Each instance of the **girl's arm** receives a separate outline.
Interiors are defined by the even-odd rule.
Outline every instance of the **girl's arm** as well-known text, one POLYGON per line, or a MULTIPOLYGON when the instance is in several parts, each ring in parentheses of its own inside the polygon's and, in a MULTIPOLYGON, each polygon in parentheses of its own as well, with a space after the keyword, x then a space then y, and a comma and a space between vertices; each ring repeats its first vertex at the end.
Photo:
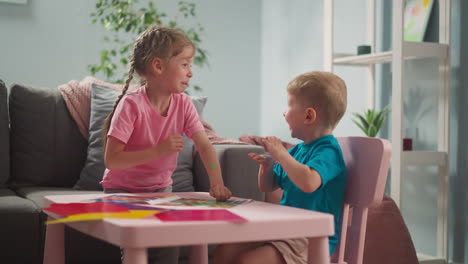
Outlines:
POLYGON ((214 197, 219 201, 223 201, 230 198, 232 194, 231 194, 230 190, 225 187, 221 172, 220 164, 215 151, 205 132, 204 131, 200 131, 193 134, 192 138, 199 153, 209 177, 210 183, 210 195, 214 197))
POLYGON ((157 158, 166 156, 175 152, 180 152, 183 148, 183 139, 181 135, 171 135, 165 139, 162 143, 156 146, 139 151, 124 151, 126 144, 115 138, 110 136, 108 138, 104 154, 104 160, 107 169, 123 169, 133 167, 150 161, 157 158))

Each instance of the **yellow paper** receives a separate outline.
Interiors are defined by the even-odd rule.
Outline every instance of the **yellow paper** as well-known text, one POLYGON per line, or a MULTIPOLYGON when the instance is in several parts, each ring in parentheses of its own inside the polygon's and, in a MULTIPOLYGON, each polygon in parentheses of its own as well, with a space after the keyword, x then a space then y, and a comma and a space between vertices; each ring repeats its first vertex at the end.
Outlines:
POLYGON ((138 219, 143 218, 157 213, 164 212, 159 210, 131 210, 128 212, 106 213, 90 213, 71 215, 67 217, 59 219, 45 222, 47 224, 51 224, 71 222, 82 221, 100 220, 106 218, 120 218, 133 219, 131 218, 138 219))

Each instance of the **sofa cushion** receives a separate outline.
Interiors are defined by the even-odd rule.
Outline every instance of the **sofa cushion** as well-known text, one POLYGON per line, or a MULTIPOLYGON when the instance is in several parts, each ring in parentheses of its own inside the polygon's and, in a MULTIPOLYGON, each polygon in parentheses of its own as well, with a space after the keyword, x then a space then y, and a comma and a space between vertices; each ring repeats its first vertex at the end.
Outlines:
POLYGON ((10 152, 9 144, 10 140, 9 139, 9 123, 7 101, 7 90, 3 81, 0 79, 0 147, 0 164, 0 188, 4 187, 10 176, 10 159, 9 150, 10 152))
POLYGON ((0 224, 1 228, 0 243, 1 247, 0 254, 1 263, 26 263, 37 264, 41 263, 42 249, 41 244, 42 236, 42 232, 40 228, 40 210, 32 201, 16 196, 15 193, 7 189, 0 189, 0 224))
MULTIPOLYGON (((98 263, 103 264, 120 263, 120 251, 118 247, 94 238, 88 235, 83 234, 70 228, 66 227, 65 230, 65 250, 66 256, 65 263, 71 264, 74 263, 98 263), (86 255, 82 253, 86 251, 86 255)), ((96 191, 79 191, 72 188, 54 187, 24 187, 16 189, 16 193, 20 196, 26 198, 29 202, 39 208, 44 208, 44 196, 51 195, 87 194, 94 193, 103 193, 96 191)), ((45 222, 47 217, 43 212, 39 218, 41 230, 43 233, 46 227, 45 222)), ((10 263, 34 263, 32 262, 17 262, 11 261, 10 263)), ((2 255, 0 252, 0 260, 2 255)))
MULTIPOLYGON (((103 157, 103 140, 102 129, 104 120, 112 110, 115 102, 120 93, 116 90, 100 84, 92 83, 90 112, 89 131, 89 138, 88 153, 85 165, 81 172, 79 179, 73 188, 80 190, 103 190, 100 184, 105 168, 103 157)), ((193 143, 184 136, 184 149, 179 154, 177 167, 173 175, 173 191, 193 191, 193 175, 192 170, 193 154, 193 143)), ((192 97, 192 101, 199 114, 201 114, 208 98, 200 95, 196 97, 192 97)))
POLYGON ((11 179, 13 187, 24 186, 45 186, 72 187, 76 182, 85 160, 87 143, 81 135, 75 123, 70 116, 63 99, 57 89, 39 88, 15 84, 11 89, 9 98, 11 149, 11 179))

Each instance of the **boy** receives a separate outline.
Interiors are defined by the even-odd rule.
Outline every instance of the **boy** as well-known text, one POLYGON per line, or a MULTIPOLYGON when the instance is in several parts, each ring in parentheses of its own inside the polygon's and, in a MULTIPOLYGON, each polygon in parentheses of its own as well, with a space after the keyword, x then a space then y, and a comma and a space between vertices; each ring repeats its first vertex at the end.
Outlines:
MULTIPOLYGON (((332 73, 315 71, 302 74, 291 80, 287 87, 288 97, 288 109, 283 115, 290 128, 291 136, 304 141, 287 151, 277 137, 267 137, 263 139, 263 144, 266 150, 272 156, 249 153, 249 157, 256 161, 260 164, 259 175, 259 188, 264 192, 270 192, 280 188, 284 191, 280 204, 290 206, 334 214, 335 234, 329 238, 330 256, 337 245, 340 232, 341 215, 346 179, 346 169, 341 150, 337 140, 332 134, 334 129, 346 111, 347 101, 346 85, 342 79, 332 73)), ((307 263, 308 242, 306 238, 221 245, 216 248, 213 259, 214 263, 307 263)))

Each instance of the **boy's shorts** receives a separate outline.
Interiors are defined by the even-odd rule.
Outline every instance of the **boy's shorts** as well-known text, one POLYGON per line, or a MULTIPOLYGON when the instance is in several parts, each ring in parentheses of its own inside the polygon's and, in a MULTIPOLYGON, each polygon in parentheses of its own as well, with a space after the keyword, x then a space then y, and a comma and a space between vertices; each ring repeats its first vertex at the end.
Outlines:
POLYGON ((306 264, 308 255, 308 238, 298 238, 296 239, 277 240, 271 241, 266 241, 265 244, 269 244, 273 246, 280 252, 284 259, 287 264, 306 264))

